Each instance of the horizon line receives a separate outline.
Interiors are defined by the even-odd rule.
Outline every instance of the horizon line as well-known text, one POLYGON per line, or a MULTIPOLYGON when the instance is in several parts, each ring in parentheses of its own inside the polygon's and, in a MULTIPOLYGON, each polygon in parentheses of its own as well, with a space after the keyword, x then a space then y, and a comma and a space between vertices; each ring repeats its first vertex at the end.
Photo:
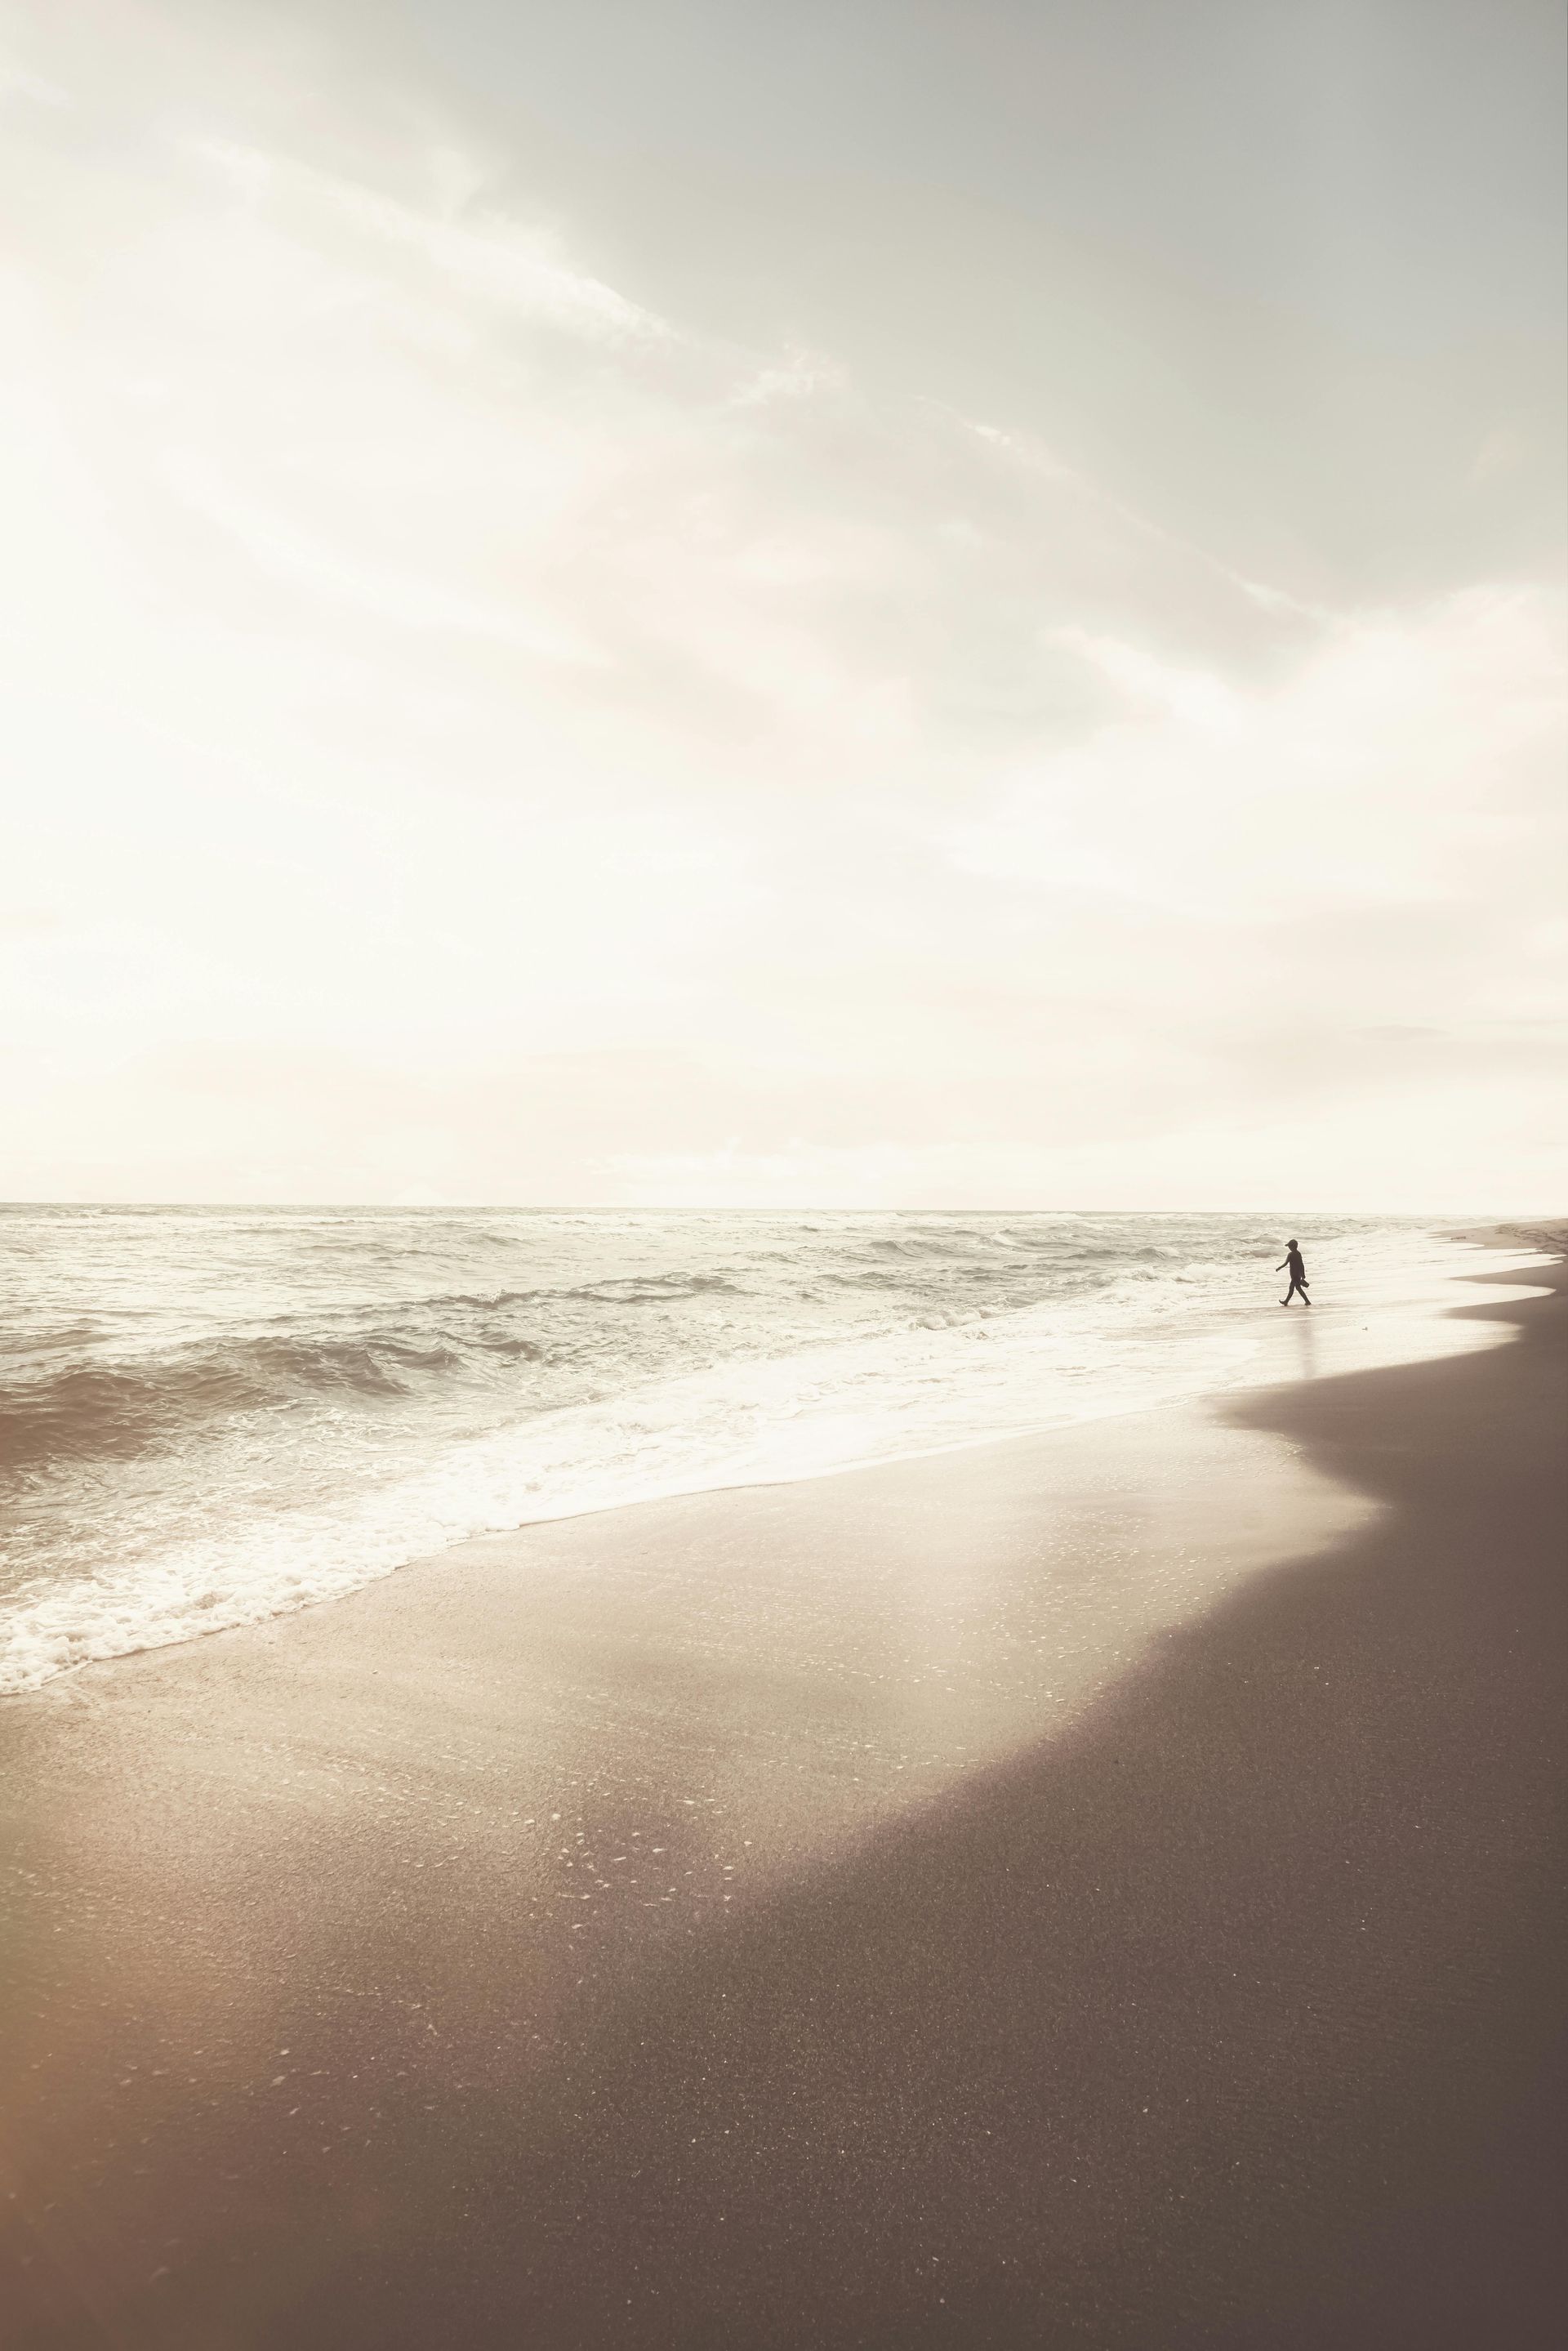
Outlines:
POLYGON ((712 1215, 761 1216, 795 1215, 1052 1216, 1303 1216, 1385 1217, 1427 1221, 1459 1217, 1556 1216, 1554 1209, 1407 1208, 1332 1206, 1282 1211, 1274 1205, 1221 1207, 1148 1204, 1134 1207, 1076 1204, 1054 1206, 1002 1202, 964 1206, 910 1203, 813 1204, 670 1203, 473 1200, 390 1201, 369 1199, 286 1198, 232 1200, 192 1197, 108 1199, 84 1198, 0 1198, 0 1213, 37 1209, 275 1211, 306 1209, 411 1215, 452 1213, 712 1215))

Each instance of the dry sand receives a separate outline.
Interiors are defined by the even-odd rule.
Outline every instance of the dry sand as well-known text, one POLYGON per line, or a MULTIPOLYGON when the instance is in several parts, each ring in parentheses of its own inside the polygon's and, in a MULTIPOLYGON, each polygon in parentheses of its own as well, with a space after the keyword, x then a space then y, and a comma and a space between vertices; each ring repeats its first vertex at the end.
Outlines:
POLYGON ((1 2108, 0 2335, 16 2346, 398 2351, 415 2346, 1079 2346, 1251 2351, 1531 2351, 1561 2339, 1568 2153, 1563 1790, 1568 1782, 1568 1533, 1562 1270, 1551 1296, 1467 1310, 1515 1331, 1508 1345, 793 1487, 705 1496, 525 1531, 269 1627, 82 1673, 0 1713, 12 1891, 1 2108))

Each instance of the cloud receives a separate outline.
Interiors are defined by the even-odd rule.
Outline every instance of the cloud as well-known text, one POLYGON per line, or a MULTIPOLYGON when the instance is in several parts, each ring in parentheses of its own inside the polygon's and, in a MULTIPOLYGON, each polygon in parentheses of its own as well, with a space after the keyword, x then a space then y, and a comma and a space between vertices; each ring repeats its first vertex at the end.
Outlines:
POLYGON ((364 97, 348 62, 292 33, 273 62, 255 19, 148 5, 135 16, 153 63, 125 67, 117 12, 88 6, 99 46, 36 11, 37 69, 75 94, 14 141, 1 473, 11 522, 0 593, 0 699, 24 789, 7 898, 69 912, 48 932, 9 926, 14 1192, 472 1198, 1203 1200, 1273 1196, 1282 1170, 1331 1202, 1469 1196, 1541 1177, 1558 1052, 1562 603, 1552 586, 1505 579, 1339 611, 1250 576, 1100 486, 1037 433, 988 423, 788 336, 745 346, 616 282, 579 235, 506 191, 506 160, 423 94, 364 97))
POLYGON ((19 99, 36 106, 52 109, 67 107, 71 103, 69 92, 0 54, 0 104, 9 99, 19 99))
POLYGON ((1214 921, 1287 914, 1303 906, 1372 902, 1390 909, 1428 897, 1474 897, 1479 869, 1490 868, 1494 887, 1530 886, 1507 870, 1527 842, 1561 849, 1565 827, 1553 779, 1568 713, 1560 653, 1564 601, 1545 590, 1486 588, 1406 611, 1345 616, 1276 684, 1258 686, 1183 665, 1135 643, 1072 628, 1053 636, 1116 689, 1121 709, 1084 741, 1023 763, 992 804, 954 829, 955 854, 976 870, 1127 895, 1214 921))
POLYGON ((361 561, 280 513, 254 506, 201 462, 175 454, 167 463, 167 475, 179 496, 202 517, 216 524, 257 567, 327 600, 354 605, 369 615, 414 632, 451 632, 489 640, 545 660, 562 662, 593 661, 591 646, 529 620, 516 606, 485 601, 446 588, 431 578, 361 561))
MULTIPOLYGON (((457 221, 420 211, 370 187, 350 183, 288 158, 210 136, 190 141, 191 152, 209 164, 252 205, 332 215, 381 245, 403 250, 462 289, 557 329, 611 341, 665 339, 670 331, 660 320, 601 281, 566 266, 547 233, 492 215, 457 221)), ((476 189, 484 177, 457 149, 443 147, 431 160, 447 188, 476 189)))

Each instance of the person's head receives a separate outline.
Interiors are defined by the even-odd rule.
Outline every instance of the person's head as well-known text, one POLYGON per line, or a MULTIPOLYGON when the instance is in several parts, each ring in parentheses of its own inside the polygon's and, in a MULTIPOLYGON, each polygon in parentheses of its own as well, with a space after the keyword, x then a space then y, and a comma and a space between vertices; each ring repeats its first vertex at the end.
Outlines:
POLYGON ((1287 1243, 1287 1247, 1293 1249, 1297 1247, 1297 1242, 1293 1237, 1287 1243))

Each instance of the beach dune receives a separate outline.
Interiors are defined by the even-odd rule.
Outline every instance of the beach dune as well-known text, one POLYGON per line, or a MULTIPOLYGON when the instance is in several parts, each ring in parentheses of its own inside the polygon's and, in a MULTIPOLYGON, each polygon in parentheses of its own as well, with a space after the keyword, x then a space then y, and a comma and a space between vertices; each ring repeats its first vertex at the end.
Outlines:
POLYGON ((72 1676, 0 1716, 11 1880, 10 1991, 0 2072, 3 2302, 18 2351, 104 2344, 184 2351, 402 2351, 402 2346, 1076 2346, 1287 2351, 1531 2351, 1561 2339, 1568 2151, 1563 1798, 1568 1760, 1563 1270, 1554 1264, 1520 1277, 1534 1294, 1460 1310, 1508 1343, 794 1486, 691 1497, 500 1538, 293 1619, 72 1676))

